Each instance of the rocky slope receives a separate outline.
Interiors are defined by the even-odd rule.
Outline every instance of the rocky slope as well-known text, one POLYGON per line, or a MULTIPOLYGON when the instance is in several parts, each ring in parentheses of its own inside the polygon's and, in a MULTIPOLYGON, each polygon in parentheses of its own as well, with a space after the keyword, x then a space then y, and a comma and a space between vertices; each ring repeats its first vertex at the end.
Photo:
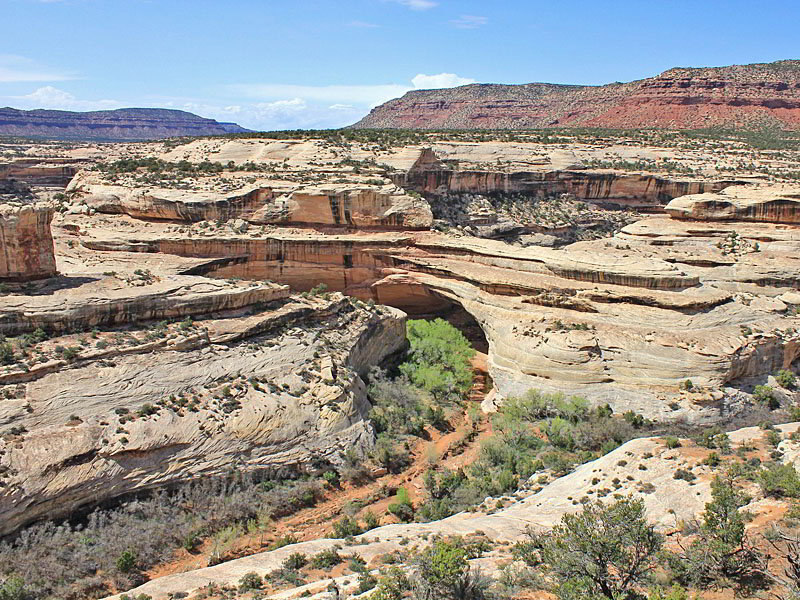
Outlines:
POLYGON ((38 109, 29 111, 0 107, 0 135, 68 140, 101 140, 106 141, 158 139, 171 137, 217 135, 247 131, 235 124, 222 123, 183 111, 169 109, 137 108, 87 112, 75 112, 38 109))
POLYGON ((615 83, 602 86, 573 86, 546 84, 506 85, 476 84, 443 90, 416 90, 373 109, 370 114, 354 126, 364 128, 465 129, 516 129, 558 127, 657 128, 688 129, 723 127, 750 127, 775 126, 794 129, 800 128, 800 61, 788 60, 771 63, 709 68, 673 68, 655 77, 627 83, 615 83))
MULTIPOLYGON (((164 600, 182 593, 191 598, 202 598, 207 585, 234 586, 245 573, 255 572, 262 576, 279 568, 288 555, 299 552, 311 556, 324 550, 337 549, 343 554, 358 554, 377 575, 382 559, 396 552, 423 547, 442 536, 477 536, 488 541, 489 550, 472 564, 490 574, 513 561, 511 543, 526 540, 526 528, 541 531, 550 529, 566 514, 578 512, 586 500, 630 497, 643 499, 649 519, 660 531, 674 535, 699 515, 711 498, 710 480, 721 471, 702 463, 710 452, 683 439, 684 447, 669 449, 660 438, 641 438, 629 442, 595 461, 584 464, 568 475, 554 480, 533 492, 521 492, 497 504, 487 500, 476 512, 463 512, 436 522, 385 525, 349 540, 323 539, 304 541, 210 567, 166 576, 149 582, 129 592, 130 597, 143 592, 158 600, 164 600), (691 473, 687 479, 674 476, 681 470, 691 473)), ((332 597, 325 589, 333 580, 346 593, 358 596, 356 575, 335 576, 324 571, 308 583, 293 585, 264 597, 279 599, 309 597, 315 600, 326 600, 332 597)), ((752 530, 785 511, 785 503, 764 496, 757 486, 750 484, 747 511, 754 516, 747 528, 752 530)), ((731 443, 754 449, 764 444, 765 432, 754 427, 730 432, 731 443)), ((797 461, 798 441, 788 438, 797 428, 797 423, 780 426, 778 436, 784 438, 780 445, 787 465, 797 461)), ((540 592, 535 597, 546 597, 540 592)))
MULTIPOLYGON (((284 468, 302 471, 312 460, 338 461, 343 450, 370 446, 372 435, 364 418, 369 408, 361 375, 372 365, 405 345, 404 314, 389 308, 370 308, 336 295, 326 299, 289 297, 279 286, 225 284, 179 311, 196 317, 177 324, 134 325, 138 311, 117 313, 128 327, 95 326, 91 337, 59 334, 34 346, 40 361, 27 368, 4 367, 0 379, 4 399, 0 405, 0 536, 38 518, 66 515, 85 504, 186 481, 199 476, 224 476, 234 464, 245 471, 284 468)), ((128 308, 152 306, 152 287, 159 282, 126 286, 128 308)), ((72 297, 91 297, 91 290, 71 289, 72 297)))

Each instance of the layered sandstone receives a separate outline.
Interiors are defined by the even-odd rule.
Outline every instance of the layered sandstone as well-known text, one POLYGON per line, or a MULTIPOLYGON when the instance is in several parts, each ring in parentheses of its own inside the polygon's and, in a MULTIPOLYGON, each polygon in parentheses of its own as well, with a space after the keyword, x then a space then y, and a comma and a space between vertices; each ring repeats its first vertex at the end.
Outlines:
POLYGON ((429 205, 422 199, 408 195, 401 189, 393 185, 330 184, 317 186, 301 186, 273 185, 268 182, 231 192, 212 190, 183 190, 179 189, 110 185, 83 173, 71 181, 67 191, 74 194, 77 206, 86 206, 88 210, 109 214, 123 214, 142 219, 155 219, 188 222, 242 220, 257 224, 303 225, 323 225, 361 228, 428 229, 432 223, 432 215, 429 205))
POLYGON ((198 267, 206 276, 273 280, 304 291, 320 283, 357 297, 395 306, 411 313, 430 313, 456 303, 466 309, 480 324, 489 343, 489 367, 499 397, 520 393, 532 387, 578 393, 621 410, 632 409, 654 418, 714 419, 732 407, 715 401, 701 407, 688 402, 677 411, 669 407, 680 383, 689 378, 698 386, 735 388, 741 379, 786 368, 799 357, 798 319, 788 305, 776 297, 800 287, 797 233, 777 225, 755 225, 740 232, 743 241, 729 249, 730 227, 701 227, 697 224, 658 216, 626 228, 616 239, 577 243, 560 250, 538 247, 519 248, 502 242, 424 232, 336 235, 301 230, 236 233, 176 234, 156 225, 138 233, 96 228, 81 230, 79 238, 84 250, 168 254, 209 260, 205 269, 198 267))
POLYGON ((19 281, 47 278, 56 274, 56 263, 54 253, 54 245, 50 227, 54 212, 54 208, 46 203, 28 204, 0 204, 0 246, 2 250, 0 257, 0 279, 19 281))
POLYGON ((643 207, 662 205, 679 196, 719 191, 733 184, 733 181, 697 181, 668 178, 648 174, 576 171, 516 171, 512 172, 438 169, 429 167, 412 170, 393 178, 398 184, 421 193, 444 197, 455 194, 506 195, 521 195, 531 197, 549 197, 568 194, 578 199, 604 203, 643 207))
POLYGON ((522 85, 475 84, 442 90, 415 90, 375 108, 353 127, 368 128, 456 129, 522 129, 556 127, 660 128, 691 129, 722 127, 762 127, 766 124, 795 129, 800 128, 800 61, 787 60, 772 63, 696 69, 674 68, 654 77, 628 83, 614 83, 602 86, 582 86, 535 83, 522 85))
MULTIPOLYGON (((62 362, 59 369, 31 368, 21 397, 17 385, 3 386, 13 394, 0 403, 0 418, 5 434, 0 440, 0 536, 38 518, 66 515, 85 504, 204 477, 225 476, 234 463, 242 471, 285 468, 301 471, 314 460, 340 461, 342 451, 369 447, 373 438, 365 419, 369 406, 362 377, 369 367, 405 345, 404 314, 391 309, 369 308, 336 295, 328 299, 285 298, 265 305, 256 294, 242 310, 218 312, 202 317, 211 307, 196 307, 196 320, 153 328, 117 330, 95 329, 94 338, 104 342, 95 348, 78 346, 77 356, 62 362)), ((43 344, 42 353, 54 344, 70 344, 69 338, 57 338, 43 344)))
POLYGON ((772 186, 752 186, 737 188, 728 188, 715 193, 700 193, 687 195, 674 199, 665 207, 665 211, 674 218, 702 221, 749 221, 800 225, 800 187, 791 185, 772 186))

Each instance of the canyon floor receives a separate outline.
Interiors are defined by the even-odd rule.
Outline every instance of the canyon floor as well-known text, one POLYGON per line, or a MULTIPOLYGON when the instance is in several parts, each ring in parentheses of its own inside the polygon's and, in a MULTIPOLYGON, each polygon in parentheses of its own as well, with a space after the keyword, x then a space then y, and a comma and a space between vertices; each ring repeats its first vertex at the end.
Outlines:
MULTIPOLYGON (((167 140, 153 143, 91 144, 0 142, 3 247, 0 306, 0 534, 12 540, 38 521, 57 520, 203 479, 223 479, 233 473, 305 474, 339 471, 354 452, 368 469, 368 482, 326 484, 316 504, 269 520, 269 529, 236 530, 221 553, 210 537, 170 556, 129 583, 129 596, 228 598, 245 573, 273 573, 292 553, 359 555, 371 571, 439 536, 489 539, 474 564, 499 577, 519 562, 512 551, 529 529, 548 530, 591 498, 642 497, 648 517, 676 548, 711 498, 711 480, 738 460, 796 464, 797 393, 790 381, 800 355, 800 150, 785 141, 678 132, 485 132, 421 133, 364 131, 167 140), (654 424, 620 446, 563 474, 547 468, 510 493, 440 520, 402 524, 387 509, 399 487, 408 490, 415 510, 426 502, 425 473, 431 468, 469 468, 494 430, 489 415, 529 390, 585 397, 590 404, 654 424), (425 438, 407 443, 412 463, 398 473, 388 473, 369 456, 375 444, 369 387, 372 368, 390 363, 405 352, 407 318, 448 317, 476 347, 474 391, 447 415, 449 433, 427 427, 425 438), (327 538, 333 521, 345 514, 363 520, 368 512, 378 515, 377 528, 342 539, 327 538), (718 465, 696 435, 713 426, 729 432, 730 451, 718 465), (281 538, 292 543, 269 551, 281 538)), ((332 580, 344 594, 358 595, 359 576, 341 565, 334 569, 306 568, 294 584, 285 582, 241 597, 327 597, 332 580)), ((748 493, 749 530, 755 537, 793 512, 793 500, 760 489, 754 478, 740 482, 748 493)), ((519 588, 514 597, 549 597, 545 591, 519 588)), ((125 592, 122 582, 104 589, 125 592)))

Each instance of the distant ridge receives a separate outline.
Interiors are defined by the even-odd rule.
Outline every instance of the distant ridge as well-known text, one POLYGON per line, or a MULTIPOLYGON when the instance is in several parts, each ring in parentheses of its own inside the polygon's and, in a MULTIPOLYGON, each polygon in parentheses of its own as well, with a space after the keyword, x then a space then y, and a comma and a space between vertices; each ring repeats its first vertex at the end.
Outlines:
POLYGON ((104 111, 82 112, 37 109, 27 111, 7 107, 0 109, 0 135, 63 140, 88 140, 107 141, 150 140, 186 136, 200 136, 247 132, 247 130, 234 123, 223 123, 180 110, 153 108, 130 108, 104 111))
POLYGON ((517 85, 475 84, 446 89, 409 91, 404 96, 379 105, 353 127, 360 128, 456 129, 503 129, 596 127, 622 129, 651 128, 678 129, 727 128, 754 129, 768 127, 800 130, 800 59, 773 62, 708 68, 673 68, 655 77, 626 83, 613 83, 601 86, 586 86, 539 83, 517 85))

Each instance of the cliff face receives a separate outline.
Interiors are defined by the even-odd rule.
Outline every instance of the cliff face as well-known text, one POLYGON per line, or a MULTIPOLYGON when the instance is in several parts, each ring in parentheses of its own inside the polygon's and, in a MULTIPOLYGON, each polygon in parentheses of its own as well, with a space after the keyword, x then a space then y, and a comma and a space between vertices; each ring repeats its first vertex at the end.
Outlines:
POLYGON ((433 195, 464 194, 519 194, 529 196, 550 197, 568 193, 579 199, 646 206, 662 204, 682 195, 718 191, 734 183, 729 181, 681 181, 643 174, 596 173, 577 171, 526 171, 507 173, 495 171, 457 171, 442 169, 438 170, 414 170, 394 176, 398 184, 421 193, 433 195))
POLYGON ((432 215, 428 202, 409 195, 394 185, 380 186, 349 184, 332 184, 294 189, 277 189, 266 186, 251 186, 232 192, 187 191, 165 188, 134 188, 95 182, 89 173, 81 172, 68 186, 67 191, 78 193, 81 202, 90 209, 107 214, 126 214, 135 218, 158 219, 189 222, 241 219, 256 224, 278 224, 325 225, 355 228, 387 228, 426 229, 432 225, 432 215))
POLYGON ((24 111, 7 107, 0 109, 0 135, 57 139, 98 140, 111 141, 161 139, 170 137, 217 135, 247 131, 236 124, 222 123, 183 111, 166 109, 138 108, 88 112, 78 112, 47 110, 24 111))
POLYGON ((800 224, 800 186, 793 185, 729 188, 717 193, 699 193, 674 199, 665 207, 665 211, 674 218, 707 221, 746 221, 780 223, 795 225, 800 224))
POLYGON ((5 204, 0 206, 0 268, 0 279, 16 280, 20 281, 50 277, 56 274, 56 265, 54 253, 54 245, 50 227, 54 212, 53 207, 42 204, 31 205, 5 204))
POLYGON ((675 128, 741 127, 771 125, 800 129, 800 61, 792 60, 772 63, 696 69, 674 68, 655 77, 623 84, 617 83, 600 86, 565 86, 546 84, 507 85, 477 84, 442 90, 417 90, 377 107, 354 127, 364 128, 414 128, 425 129, 448 128, 480 129, 501 128, 515 129, 552 127, 675 128))

